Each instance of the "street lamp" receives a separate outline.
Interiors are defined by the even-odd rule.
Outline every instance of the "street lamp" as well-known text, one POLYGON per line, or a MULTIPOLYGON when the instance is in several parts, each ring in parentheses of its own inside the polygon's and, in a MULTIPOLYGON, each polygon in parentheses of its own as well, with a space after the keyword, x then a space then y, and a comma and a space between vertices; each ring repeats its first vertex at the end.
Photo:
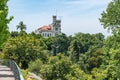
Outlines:
POLYGON ((52 52, 51 50, 52 55, 56 56, 55 55, 59 52, 58 51, 59 46, 54 45, 50 46, 52 47, 52 52))

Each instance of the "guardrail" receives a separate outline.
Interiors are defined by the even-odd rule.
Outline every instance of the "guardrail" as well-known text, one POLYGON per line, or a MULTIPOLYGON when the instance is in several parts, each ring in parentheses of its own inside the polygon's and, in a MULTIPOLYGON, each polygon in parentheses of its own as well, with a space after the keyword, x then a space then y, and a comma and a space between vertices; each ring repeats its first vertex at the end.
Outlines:
POLYGON ((5 65, 9 67, 10 69, 11 67, 11 71, 12 70, 14 74, 15 80, 24 80, 24 79, 19 67, 18 66, 15 61, 11 60, 0 60, 0 63, 3 65, 5 65))

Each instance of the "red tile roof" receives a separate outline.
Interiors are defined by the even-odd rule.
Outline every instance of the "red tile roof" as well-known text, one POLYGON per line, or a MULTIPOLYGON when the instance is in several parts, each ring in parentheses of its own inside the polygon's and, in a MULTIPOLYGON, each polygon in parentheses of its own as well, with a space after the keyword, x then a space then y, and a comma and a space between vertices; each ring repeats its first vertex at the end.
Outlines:
POLYGON ((37 29, 39 30, 52 30, 52 26, 50 25, 46 25, 44 26, 37 29))

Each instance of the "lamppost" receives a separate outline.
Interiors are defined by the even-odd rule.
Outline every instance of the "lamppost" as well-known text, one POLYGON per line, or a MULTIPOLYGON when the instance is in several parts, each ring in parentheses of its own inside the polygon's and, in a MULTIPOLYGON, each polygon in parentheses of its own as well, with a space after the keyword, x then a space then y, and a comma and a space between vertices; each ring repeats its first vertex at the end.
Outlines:
POLYGON ((51 49, 51 53, 53 56, 55 52, 54 48, 54 45, 51 45, 52 51, 51 49))
POLYGON ((50 46, 52 47, 52 52, 51 50, 52 55, 56 56, 55 55, 59 52, 58 51, 59 46, 54 45, 50 46))
POLYGON ((58 52, 59 46, 56 46, 55 48, 56 50, 56 55, 58 52))

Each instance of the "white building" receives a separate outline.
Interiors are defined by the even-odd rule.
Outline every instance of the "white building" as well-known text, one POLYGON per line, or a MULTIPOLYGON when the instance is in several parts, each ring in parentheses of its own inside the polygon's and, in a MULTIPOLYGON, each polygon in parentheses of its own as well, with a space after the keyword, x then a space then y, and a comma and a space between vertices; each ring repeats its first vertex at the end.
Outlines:
POLYGON ((36 30, 35 31, 36 34, 40 34, 45 37, 54 37, 61 34, 61 20, 57 20, 57 16, 53 16, 53 20, 52 24, 46 25, 41 27, 36 30))

